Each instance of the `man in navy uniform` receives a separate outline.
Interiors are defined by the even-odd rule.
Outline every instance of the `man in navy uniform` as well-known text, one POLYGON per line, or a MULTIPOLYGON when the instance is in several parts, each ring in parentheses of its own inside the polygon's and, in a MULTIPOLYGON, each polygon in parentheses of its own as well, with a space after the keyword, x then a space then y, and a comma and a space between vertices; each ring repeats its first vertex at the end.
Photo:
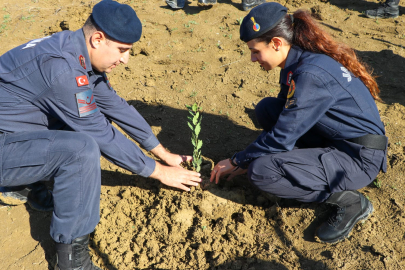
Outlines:
MULTIPOLYGON (((87 249, 90 234, 99 222, 99 202, 101 181, 100 154, 113 163, 136 174, 157 179, 166 185, 189 191, 189 186, 198 186, 201 174, 183 169, 179 164, 192 157, 169 153, 159 142, 152 132, 150 127, 138 112, 123 99, 119 97, 111 86, 106 75, 121 63, 127 64, 132 44, 141 38, 142 26, 135 12, 130 6, 121 4, 111 0, 103 0, 94 6, 93 11, 83 27, 75 32, 65 31, 24 44, 11 50, 0 57, 0 186, 4 187, 29 185, 41 181, 53 179, 53 212, 50 233, 55 242, 57 258, 55 269, 66 270, 78 269, 82 270, 99 269, 91 262, 87 249), (166 165, 159 163, 145 155, 135 143, 127 138, 110 123, 115 123, 146 150, 151 152, 162 160, 166 165)), ((43 196, 49 198, 46 192, 42 192, 43 196)))

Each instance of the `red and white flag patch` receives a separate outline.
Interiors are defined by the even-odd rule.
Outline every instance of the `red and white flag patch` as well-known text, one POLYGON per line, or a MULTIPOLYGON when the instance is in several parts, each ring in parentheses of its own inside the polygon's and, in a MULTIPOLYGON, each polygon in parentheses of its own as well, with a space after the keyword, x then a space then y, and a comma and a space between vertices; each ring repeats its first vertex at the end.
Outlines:
POLYGON ((89 83, 86 75, 84 75, 76 77, 76 79, 78 87, 85 86, 85 85, 89 85, 89 83))

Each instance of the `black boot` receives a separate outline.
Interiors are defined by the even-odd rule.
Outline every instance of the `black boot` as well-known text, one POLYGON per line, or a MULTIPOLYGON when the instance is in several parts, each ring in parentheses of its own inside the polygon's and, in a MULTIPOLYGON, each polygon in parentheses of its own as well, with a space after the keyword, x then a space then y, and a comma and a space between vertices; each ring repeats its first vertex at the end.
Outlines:
POLYGON ((331 195, 325 202, 335 208, 335 210, 330 216, 327 221, 322 224, 317 230, 316 235, 321 242, 330 243, 336 243, 348 237, 355 224, 361 220, 366 220, 373 211, 373 207, 370 201, 357 191, 342 191, 331 195))
POLYGON ((185 4, 185 0, 166 0, 166 2, 171 8, 175 9, 179 9, 183 8, 185 4))
POLYGON ((217 0, 198 0, 198 6, 206 6, 215 5, 217 2, 217 0))
POLYGON ((57 254, 57 259, 55 267, 55 270, 102 270, 98 267, 94 266, 90 258, 88 244, 89 246, 89 234, 84 236, 80 237, 73 240, 72 244, 67 244, 55 243, 57 254))
POLYGON ((53 198, 52 191, 48 190, 47 186, 40 182, 39 182, 24 186, 10 187, 0 187, 0 201, 5 204, 10 205, 18 205, 26 203, 30 205, 32 209, 39 211, 53 211, 53 198))
POLYGON ((242 6, 244 11, 247 11, 256 6, 266 2, 265 0, 242 0, 242 6))
POLYGON ((380 18, 397 18, 399 15, 399 6, 398 8, 399 1, 387 0, 386 2, 381 4, 377 9, 371 10, 367 10, 364 14, 369 18, 377 19, 380 18))

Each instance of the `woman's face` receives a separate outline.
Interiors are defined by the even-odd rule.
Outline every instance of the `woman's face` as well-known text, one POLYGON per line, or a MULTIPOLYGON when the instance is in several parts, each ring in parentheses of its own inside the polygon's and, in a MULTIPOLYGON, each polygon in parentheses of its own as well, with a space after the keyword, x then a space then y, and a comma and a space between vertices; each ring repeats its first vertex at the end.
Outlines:
POLYGON ((254 39, 246 43, 251 51, 251 62, 258 62, 266 71, 274 69, 275 67, 279 67, 284 68, 285 61, 287 57, 289 50, 290 46, 283 44, 279 38, 275 42, 274 39, 268 44, 263 41, 257 41, 254 39), (286 52, 287 46, 288 50, 286 52))

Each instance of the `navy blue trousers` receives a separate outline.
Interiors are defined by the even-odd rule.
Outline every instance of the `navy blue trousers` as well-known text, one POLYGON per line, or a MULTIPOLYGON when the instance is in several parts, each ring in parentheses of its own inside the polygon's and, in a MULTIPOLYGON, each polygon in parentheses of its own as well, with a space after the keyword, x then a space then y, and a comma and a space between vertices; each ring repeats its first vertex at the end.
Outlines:
MULTIPOLYGON (((346 190, 356 190, 364 187, 372 182, 378 174, 385 159, 385 151, 370 149, 363 146, 346 141, 332 142, 316 134, 315 130, 310 130, 298 140, 294 149, 290 151, 266 155, 256 159, 248 167, 248 177, 252 184, 261 190, 283 198, 294 199, 304 202, 323 202, 333 193, 346 190)), ((285 104, 285 100, 268 97, 258 103, 255 110, 257 119, 264 130, 271 130, 285 104)))
POLYGON ((54 201, 54 209, 50 229, 51 237, 58 243, 70 244, 74 238, 83 236, 92 232, 99 221, 99 212, 101 180, 100 157, 100 150, 94 139, 85 134, 69 131, 35 131, 31 132, 22 132, 11 134, 0 134, 0 186, 18 186, 30 184, 40 181, 54 179, 53 197, 54 201))

